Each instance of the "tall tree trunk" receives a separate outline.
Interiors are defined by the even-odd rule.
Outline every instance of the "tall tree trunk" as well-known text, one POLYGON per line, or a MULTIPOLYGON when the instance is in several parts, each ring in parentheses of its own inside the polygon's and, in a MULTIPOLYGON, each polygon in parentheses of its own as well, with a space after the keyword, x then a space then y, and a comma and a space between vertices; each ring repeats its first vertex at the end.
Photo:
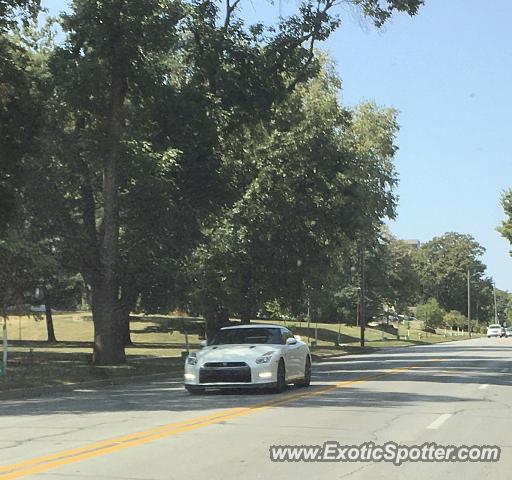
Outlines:
POLYGON ((102 239, 100 251, 101 261, 100 281, 93 285, 93 296, 94 342, 93 363, 100 365, 113 365, 125 363, 126 359, 125 355, 118 293, 119 285, 117 271, 119 252, 119 167, 121 151, 121 146, 120 142, 122 129, 123 109, 125 94, 125 82, 123 69, 121 63, 116 59, 111 59, 111 104, 109 142, 107 154, 104 161, 103 178, 103 193, 104 211, 102 229, 102 239))
POLYGON ((131 309, 127 309, 121 306, 121 311, 120 313, 121 317, 120 319, 122 331, 122 341, 124 346, 132 346, 133 342, 131 338, 130 319, 130 315, 131 309))
POLYGON ((92 310, 94 326, 94 340, 93 363, 97 365, 118 365, 126 362, 122 332, 120 309, 119 301, 113 301, 105 287, 101 284, 92 286, 92 310))
POLYGON ((55 334, 51 307, 50 296, 46 293, 45 306, 45 312, 48 340, 47 338, 48 343, 57 343, 57 340, 55 334))
POLYGON ((241 324, 247 325, 250 324, 251 316, 250 312, 246 310, 245 310, 241 312, 240 321, 241 319, 241 324))
POLYGON ((122 292, 120 303, 120 311, 121 319, 120 317, 122 332, 123 344, 127 346, 134 345, 131 338, 130 323, 130 314, 134 309, 136 305, 139 292, 134 288, 127 287, 123 287, 122 292))
POLYGON ((253 306, 252 287, 253 280, 252 278, 251 265, 245 265, 243 276, 243 282, 242 286, 243 290, 242 295, 243 301, 242 310, 240 313, 240 319, 242 324, 250 324, 251 316, 254 310, 253 306))
POLYGON ((209 341, 214 338, 217 333, 222 327, 230 325, 229 316, 228 310, 224 307, 220 305, 217 305, 216 308, 211 309, 205 313, 206 329, 206 339, 209 341))

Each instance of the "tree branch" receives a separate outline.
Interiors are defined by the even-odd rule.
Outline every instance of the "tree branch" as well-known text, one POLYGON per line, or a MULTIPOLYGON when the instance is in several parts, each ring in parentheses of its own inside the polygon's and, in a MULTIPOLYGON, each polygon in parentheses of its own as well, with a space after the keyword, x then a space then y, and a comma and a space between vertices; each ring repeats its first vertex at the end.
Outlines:
POLYGON ((310 45, 308 51, 308 57, 302 70, 292 81, 288 87, 289 92, 293 91, 296 87, 298 83, 302 81, 306 75, 306 71, 313 61, 315 56, 314 53, 315 38, 313 35, 310 39, 310 45))
POLYGON ((224 32, 227 32, 233 14, 238 5, 240 4, 241 0, 236 0, 232 3, 231 4, 230 0, 226 0, 226 13, 224 22, 224 26, 223 28, 224 32))
MULTIPOLYGON (((318 38, 322 21, 321 17, 327 14, 328 11, 335 5, 337 0, 326 0, 322 8, 320 8, 322 4, 322 0, 317 0, 316 20, 317 20, 309 32, 304 34, 292 41, 288 44, 284 53, 275 64, 275 71, 279 71, 290 54, 290 52, 294 51, 304 43, 310 41, 308 60, 307 59, 306 66, 310 65, 314 57, 314 44, 318 38)), ((295 85, 299 82, 299 78, 297 81, 291 83, 295 85)))

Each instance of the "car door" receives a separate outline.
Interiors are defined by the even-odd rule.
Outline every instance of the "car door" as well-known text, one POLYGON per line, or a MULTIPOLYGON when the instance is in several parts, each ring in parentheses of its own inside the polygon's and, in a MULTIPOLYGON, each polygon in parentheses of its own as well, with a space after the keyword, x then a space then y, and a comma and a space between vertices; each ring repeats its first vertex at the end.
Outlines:
POLYGON ((291 332, 287 330, 282 330, 282 335, 284 346, 285 355, 285 359, 287 366, 287 373, 288 378, 298 378, 303 376, 304 365, 302 363, 302 359, 303 355, 301 351, 301 346, 300 342, 290 345, 285 344, 289 338, 295 338, 291 332))
POLYGON ((300 341, 299 340, 296 346, 296 347, 298 371, 298 375, 301 379, 302 378, 304 377, 305 370, 306 360, 308 356, 308 350, 307 346, 304 342, 300 341))

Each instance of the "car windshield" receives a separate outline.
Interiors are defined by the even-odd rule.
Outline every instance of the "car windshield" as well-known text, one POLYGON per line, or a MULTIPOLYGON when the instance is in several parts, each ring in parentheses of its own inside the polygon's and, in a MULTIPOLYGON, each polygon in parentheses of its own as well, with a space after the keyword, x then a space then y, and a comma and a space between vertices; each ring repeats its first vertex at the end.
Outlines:
POLYGON ((501 325, 497 324, 492 324, 494 325, 490 325, 489 328, 501 328, 501 325))
POLYGON ((283 344, 281 333, 279 328, 234 328, 234 329, 220 330, 216 336, 210 344, 211 345, 236 344, 283 344))

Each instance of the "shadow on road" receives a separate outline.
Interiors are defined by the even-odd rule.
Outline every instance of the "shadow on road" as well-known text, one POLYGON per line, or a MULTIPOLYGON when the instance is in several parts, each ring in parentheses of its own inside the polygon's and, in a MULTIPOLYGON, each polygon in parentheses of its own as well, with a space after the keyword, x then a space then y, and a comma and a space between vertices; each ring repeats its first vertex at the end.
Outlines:
POLYGON ((56 414, 83 414, 99 412, 144 411, 199 411, 251 406, 269 401, 279 401, 279 408, 308 406, 331 407, 363 407, 392 408, 424 402, 452 402, 475 401, 474 397, 468 399, 448 394, 449 385, 483 383, 491 385, 512 386, 512 345, 495 345, 461 346, 439 345, 409 349, 394 349, 388 353, 345 357, 338 360, 316 364, 314 370, 314 386, 309 389, 290 388, 285 394, 273 395, 266 392, 231 391, 209 392, 202 396, 191 396, 183 390, 180 376, 150 382, 93 389, 84 388, 34 399, 3 401, 0 405, 0 416, 24 416, 56 414), (402 391, 393 391, 395 381, 406 382, 410 385, 419 382, 430 384, 427 394, 418 392, 416 388, 400 386, 402 391), (357 386, 348 385, 341 388, 329 388, 337 383, 370 376, 376 376, 357 386), (415 367, 403 372, 386 375, 387 371, 411 366, 415 367), (317 395, 307 395, 323 388, 327 390, 317 395), (371 388, 374 383, 379 381, 379 388, 371 388), (381 383, 389 382, 389 389, 381 383), (304 398, 296 398, 298 394, 304 394, 304 398))

